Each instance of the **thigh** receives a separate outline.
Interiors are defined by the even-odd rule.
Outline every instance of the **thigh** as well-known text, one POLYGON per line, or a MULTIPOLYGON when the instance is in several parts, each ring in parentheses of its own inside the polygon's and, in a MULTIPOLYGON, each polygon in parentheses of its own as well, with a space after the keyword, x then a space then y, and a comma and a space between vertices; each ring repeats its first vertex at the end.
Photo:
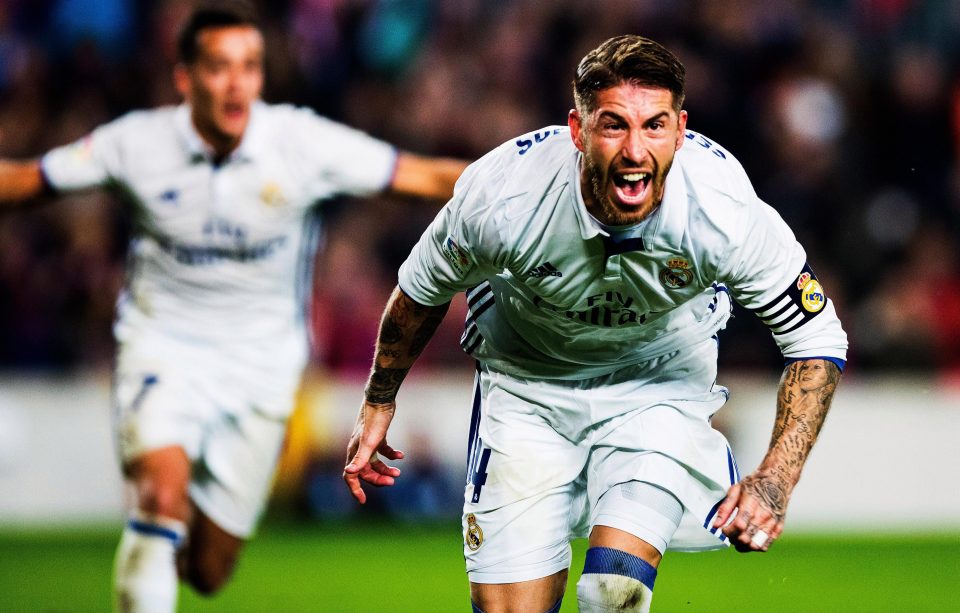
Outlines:
POLYGON ((253 412, 244 415, 223 414, 219 420, 207 429, 200 455, 194 467, 193 479, 190 485, 190 497, 203 515, 225 532, 241 539, 248 538, 253 532, 266 504, 270 491, 278 457, 283 444, 286 426, 286 421, 253 412))
POLYGON ((523 382, 481 372, 478 377, 462 523, 466 564, 471 582, 479 584, 506 584, 548 577, 567 568, 570 561, 569 539, 579 530, 586 532, 586 514, 583 472, 587 456, 586 450, 559 434, 541 414, 550 408, 536 402, 536 394, 523 382))
POLYGON ((633 533, 638 531, 631 508, 633 501, 624 484, 635 482, 651 484, 667 492, 681 503, 683 511, 679 527, 667 543, 670 549, 692 550, 716 548, 724 545, 723 534, 711 532, 709 522, 713 510, 731 485, 740 479, 735 461, 724 437, 704 420, 690 416, 669 405, 664 404, 645 408, 610 425, 592 448, 588 471, 588 495, 592 509, 591 524, 601 523, 633 533))
POLYGON ((168 360, 149 360, 122 356, 114 373, 113 388, 114 422, 118 455, 125 470, 138 458, 152 451, 172 447, 181 447, 191 461, 198 457, 208 422, 215 417, 216 407, 200 390, 189 371, 191 366, 186 358, 179 367, 168 360))

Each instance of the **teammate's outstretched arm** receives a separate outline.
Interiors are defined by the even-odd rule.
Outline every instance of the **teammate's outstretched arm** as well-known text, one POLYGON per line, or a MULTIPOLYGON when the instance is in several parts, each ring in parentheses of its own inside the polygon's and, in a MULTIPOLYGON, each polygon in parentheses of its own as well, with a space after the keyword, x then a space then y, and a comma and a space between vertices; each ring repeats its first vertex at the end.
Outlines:
POLYGON ((24 161, 0 160, 0 203, 9 204, 19 203, 41 195, 46 190, 39 160, 33 159, 24 161))
POLYGON ((782 532, 788 502, 806 461, 824 422, 841 374, 837 365, 826 359, 808 359, 791 363, 786 368, 781 378, 778 391, 776 420, 768 452, 757 469, 731 488, 718 510, 713 526, 718 527, 727 523, 735 508, 737 513, 734 519, 723 531, 739 551, 765 551, 782 532))
POLYGON ((436 330, 448 310, 449 303, 436 306, 424 306, 411 299, 398 286, 391 295, 382 318, 372 369, 365 390, 365 396, 354 431, 349 441, 343 477, 352 494, 361 504, 367 501, 360 480, 378 486, 392 485, 400 473, 399 469, 386 465, 376 454, 381 454, 389 460, 402 459, 403 452, 392 448, 386 441, 386 434, 396 409, 395 399, 402 381, 436 330))
POLYGON ((468 164, 465 160, 450 158, 426 157, 403 151, 398 154, 395 172, 388 190, 394 194, 446 201, 452 197, 454 185, 468 164))

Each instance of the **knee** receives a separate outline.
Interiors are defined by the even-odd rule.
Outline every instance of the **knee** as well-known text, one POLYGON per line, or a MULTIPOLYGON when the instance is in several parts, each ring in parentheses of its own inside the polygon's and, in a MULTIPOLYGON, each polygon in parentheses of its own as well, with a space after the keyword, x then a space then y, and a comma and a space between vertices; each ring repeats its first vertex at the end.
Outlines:
POLYGON ((189 556, 185 568, 184 578, 197 593, 206 596, 214 595, 227 584, 233 573, 236 563, 237 555, 223 552, 212 552, 208 551, 195 556, 189 556))
POLYGON ((155 481, 146 481, 139 484, 138 489, 138 506, 142 512, 151 515, 186 521, 189 514, 189 498, 185 484, 166 483, 155 481))
POLYGON ((188 491, 188 485, 190 481, 190 462, 184 451, 178 447, 171 447, 160 450, 146 453, 128 466, 129 475, 135 485, 137 494, 137 503, 140 510, 147 514, 185 521, 189 520, 190 510, 188 491))

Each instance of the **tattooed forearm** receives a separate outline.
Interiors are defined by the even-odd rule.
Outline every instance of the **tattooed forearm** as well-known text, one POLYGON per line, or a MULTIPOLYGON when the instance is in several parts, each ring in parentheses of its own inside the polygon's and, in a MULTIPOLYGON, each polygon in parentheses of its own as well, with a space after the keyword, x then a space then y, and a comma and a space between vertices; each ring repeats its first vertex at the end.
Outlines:
POLYGON ((777 405, 777 414, 769 451, 762 466, 773 471, 786 481, 785 485, 791 490, 799 478, 800 473, 822 427, 840 377, 838 366, 829 361, 820 359, 812 359, 792 363, 785 370, 780 383, 777 405))
POLYGON ((442 321, 446 313, 446 307, 442 310, 431 310, 421 324, 416 329, 409 347, 409 357, 416 358, 423 350, 429 341, 433 336, 437 328, 442 321))
POLYGON ((393 401, 406 374, 435 332, 447 311, 449 304, 437 306, 428 306, 419 304, 408 297, 396 288, 387 305, 381 324, 372 371, 365 390, 367 403, 388 403, 393 401))
POLYGON ((398 390, 409 369, 395 369, 375 367, 371 374, 364 392, 367 402, 374 404, 388 403, 394 400, 398 390))

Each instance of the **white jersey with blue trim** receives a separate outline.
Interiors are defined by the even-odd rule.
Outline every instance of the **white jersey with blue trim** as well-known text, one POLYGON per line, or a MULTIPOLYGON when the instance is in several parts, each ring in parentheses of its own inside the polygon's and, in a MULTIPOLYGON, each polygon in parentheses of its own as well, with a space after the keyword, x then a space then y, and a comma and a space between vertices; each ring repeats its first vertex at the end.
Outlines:
POLYGON ((769 327, 785 358, 824 357, 844 364, 847 341, 833 306, 806 263, 805 252, 781 217, 757 196, 741 165, 730 153, 698 133, 688 130, 667 177, 662 204, 629 239, 616 241, 587 212, 580 190, 581 153, 573 146, 568 128, 552 126, 503 144, 470 166, 459 180, 453 197, 418 242, 399 272, 399 287, 415 301, 429 305, 443 304, 459 291, 466 291, 470 310, 462 343, 466 351, 495 369, 520 376, 568 379, 591 378, 689 346, 715 335, 730 317, 731 297, 758 314, 769 327))
POLYGON ((113 184, 121 188, 133 203, 133 231, 127 285, 119 301, 116 334, 121 343, 145 334, 187 343, 228 347, 232 359, 284 369, 306 354, 302 351, 278 355, 295 341, 305 345, 303 315, 310 288, 310 266, 318 234, 312 207, 317 201, 338 194, 371 194, 389 186, 398 153, 391 145, 300 108, 256 102, 252 107, 250 123, 238 148, 218 165, 194 128, 188 105, 133 112, 102 126, 75 143, 52 150, 42 158, 42 169, 49 184, 58 192, 113 184))

